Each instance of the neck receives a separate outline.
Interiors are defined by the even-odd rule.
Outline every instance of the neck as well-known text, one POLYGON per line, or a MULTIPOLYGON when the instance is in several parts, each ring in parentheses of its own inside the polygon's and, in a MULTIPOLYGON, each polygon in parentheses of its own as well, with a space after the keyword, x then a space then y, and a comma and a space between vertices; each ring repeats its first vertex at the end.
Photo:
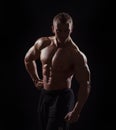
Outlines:
POLYGON ((61 42, 63 41, 60 41, 56 38, 55 37, 55 42, 54 42, 57 47, 64 47, 71 41, 71 37, 68 37, 65 41, 61 42))

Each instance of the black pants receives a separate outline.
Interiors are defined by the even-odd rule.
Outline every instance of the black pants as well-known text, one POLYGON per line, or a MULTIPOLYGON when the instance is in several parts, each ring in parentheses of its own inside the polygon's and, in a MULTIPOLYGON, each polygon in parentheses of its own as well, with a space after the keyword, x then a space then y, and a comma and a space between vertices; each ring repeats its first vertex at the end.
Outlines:
POLYGON ((38 105, 38 128, 39 126, 38 130, 68 130, 69 128, 69 124, 65 122, 64 118, 69 111, 71 111, 74 105, 74 95, 72 89, 71 89, 65 88, 67 89, 59 90, 52 90, 48 91, 44 89, 41 90, 41 93, 38 105))

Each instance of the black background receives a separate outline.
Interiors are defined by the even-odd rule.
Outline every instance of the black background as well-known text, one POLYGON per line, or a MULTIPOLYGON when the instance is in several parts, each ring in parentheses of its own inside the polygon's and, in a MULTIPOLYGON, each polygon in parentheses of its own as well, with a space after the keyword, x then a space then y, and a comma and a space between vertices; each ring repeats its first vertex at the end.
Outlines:
MULTIPOLYGON (((60 1, 48 0, 50 1, 24 0, 19 0, 15 1, 6 1, 1 4, 1 36, 0 40, 1 42, 0 46, 1 50, 0 52, 1 68, 1 92, 1 122, 0 129, 3 130, 9 129, 16 130, 36 130, 36 113, 37 101, 39 93, 34 87, 32 82, 30 78, 25 69, 23 60, 24 56, 27 51, 34 43, 39 37, 44 36, 48 36, 52 35, 51 28, 52 22, 52 18, 58 13, 63 11, 69 13, 72 17, 74 21, 74 29, 72 35, 73 40, 86 55, 88 59, 88 63, 91 71, 91 93, 78 122, 72 125, 72 130, 76 129, 81 130, 96 130, 100 129, 105 130, 114 128, 115 118, 115 104, 116 106, 115 97, 115 78, 114 59, 115 31, 115 12, 114 3, 108 1, 102 0, 94 0, 66 1, 64 0, 60 1)), ((76 85, 78 86, 74 78, 71 85, 76 92, 76 85)), ((40 71, 39 71, 41 76, 41 69, 40 71)), ((40 66, 40 63, 37 64, 40 66)))

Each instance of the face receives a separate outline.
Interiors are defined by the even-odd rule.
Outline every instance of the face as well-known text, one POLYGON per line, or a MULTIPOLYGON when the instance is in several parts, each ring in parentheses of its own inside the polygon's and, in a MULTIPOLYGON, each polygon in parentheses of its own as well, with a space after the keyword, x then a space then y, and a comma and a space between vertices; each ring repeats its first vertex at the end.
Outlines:
POLYGON ((68 38, 70 35, 72 31, 72 24, 70 23, 66 23, 54 22, 53 27, 52 29, 54 34, 55 34, 56 38, 59 42, 65 42, 68 38))

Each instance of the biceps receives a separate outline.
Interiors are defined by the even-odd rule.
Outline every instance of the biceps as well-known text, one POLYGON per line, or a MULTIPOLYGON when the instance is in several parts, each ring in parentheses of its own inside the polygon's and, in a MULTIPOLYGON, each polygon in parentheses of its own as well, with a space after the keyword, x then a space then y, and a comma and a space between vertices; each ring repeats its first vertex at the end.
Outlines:
POLYGON ((36 51, 34 47, 35 46, 31 47, 28 51, 25 56, 25 61, 29 61, 36 60, 39 56, 39 52, 36 51))
POLYGON ((75 76, 79 83, 85 83, 90 82, 90 71, 88 66, 86 65, 82 67, 76 69, 76 73, 75 76))

